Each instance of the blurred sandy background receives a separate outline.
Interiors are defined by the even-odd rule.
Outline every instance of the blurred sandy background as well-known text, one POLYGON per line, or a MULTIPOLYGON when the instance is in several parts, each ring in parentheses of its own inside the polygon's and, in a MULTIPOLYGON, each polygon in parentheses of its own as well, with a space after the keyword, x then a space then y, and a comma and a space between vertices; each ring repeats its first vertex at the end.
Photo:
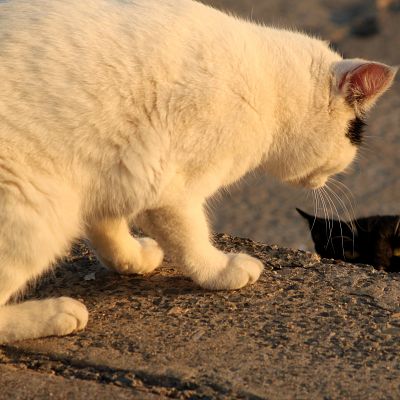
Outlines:
MULTIPOLYGON (((255 20, 281 27, 297 28, 305 32, 315 34, 330 41, 343 55, 350 58, 359 57, 383 62, 393 65, 400 65, 400 0, 204 0, 206 4, 255 20)), ((270 243, 280 244, 284 246, 312 250, 312 245, 308 229, 295 210, 297 206, 313 213, 314 203, 312 193, 296 188, 285 186, 266 176, 251 176, 217 201, 212 203, 215 230, 270 243)), ((400 81, 399 74, 391 91, 385 94, 368 118, 367 139, 360 153, 360 158, 349 175, 335 177, 350 189, 354 197, 352 202, 357 216, 363 216, 377 214, 400 214, 400 81)), ((339 212, 344 218, 346 214, 335 200, 339 212)), ((350 207, 349 201, 337 191, 343 201, 350 207)), ((321 208, 320 215, 324 215, 321 208)))

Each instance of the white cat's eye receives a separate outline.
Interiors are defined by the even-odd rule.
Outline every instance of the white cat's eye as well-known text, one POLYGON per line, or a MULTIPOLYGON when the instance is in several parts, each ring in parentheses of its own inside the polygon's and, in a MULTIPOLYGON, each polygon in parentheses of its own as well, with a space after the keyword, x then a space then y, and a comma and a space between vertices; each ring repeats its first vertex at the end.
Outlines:
POLYGON ((393 256, 398 257, 400 257, 400 248, 397 248, 393 249, 393 256))

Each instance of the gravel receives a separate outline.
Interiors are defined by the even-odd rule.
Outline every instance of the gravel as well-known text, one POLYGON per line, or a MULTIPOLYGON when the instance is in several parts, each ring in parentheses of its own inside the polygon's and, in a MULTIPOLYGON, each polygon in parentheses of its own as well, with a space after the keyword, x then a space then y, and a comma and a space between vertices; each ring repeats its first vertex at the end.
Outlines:
POLYGON ((400 275, 376 271, 372 267, 320 259, 315 254, 273 246, 218 233, 213 237, 217 246, 227 251, 245 251, 263 261, 266 267, 259 281, 251 287, 229 292, 210 292, 201 289, 177 272, 174 264, 166 261, 160 270, 148 276, 119 276, 99 266, 93 256, 83 244, 78 244, 60 268, 45 278, 29 297, 41 297, 69 295, 84 301, 90 312, 90 320, 86 331, 66 337, 26 341, 0 347, 0 398, 39 398, 107 398, 246 399, 395 399, 400 397, 400 363, 398 358, 400 330, 400 275), (89 273, 93 279, 84 279, 89 273))

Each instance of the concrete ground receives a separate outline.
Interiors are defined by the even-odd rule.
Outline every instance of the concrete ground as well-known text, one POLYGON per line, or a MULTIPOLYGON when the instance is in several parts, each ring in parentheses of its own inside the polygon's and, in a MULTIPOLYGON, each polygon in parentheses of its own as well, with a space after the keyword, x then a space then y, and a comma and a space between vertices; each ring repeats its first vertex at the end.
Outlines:
POLYGON ((348 265, 319 259, 313 254, 270 246, 220 234, 215 239, 218 246, 226 251, 245 251, 263 260, 266 265, 265 272, 254 286, 231 292, 210 292, 202 290, 176 272, 168 261, 161 270, 147 277, 117 275, 100 267, 93 256, 83 246, 78 246, 62 267, 46 278, 30 297, 41 297, 69 295, 82 300, 89 308, 90 320, 86 330, 73 336, 27 341, 0 346, 0 399, 195 399, 396 399, 400 398, 400 360, 398 356, 400 339, 400 275, 374 271, 373 267, 348 265))

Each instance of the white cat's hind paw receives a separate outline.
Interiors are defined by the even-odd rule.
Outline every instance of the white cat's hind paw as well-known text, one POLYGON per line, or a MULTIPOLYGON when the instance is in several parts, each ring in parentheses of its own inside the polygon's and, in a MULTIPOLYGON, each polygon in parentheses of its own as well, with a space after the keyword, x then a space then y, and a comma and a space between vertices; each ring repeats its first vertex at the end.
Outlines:
POLYGON ((214 276, 200 283, 202 287, 215 290, 230 290, 242 288, 248 284, 252 284, 257 281, 261 274, 264 267, 261 261, 243 253, 239 253, 237 254, 227 254, 229 260, 226 266, 214 276))

